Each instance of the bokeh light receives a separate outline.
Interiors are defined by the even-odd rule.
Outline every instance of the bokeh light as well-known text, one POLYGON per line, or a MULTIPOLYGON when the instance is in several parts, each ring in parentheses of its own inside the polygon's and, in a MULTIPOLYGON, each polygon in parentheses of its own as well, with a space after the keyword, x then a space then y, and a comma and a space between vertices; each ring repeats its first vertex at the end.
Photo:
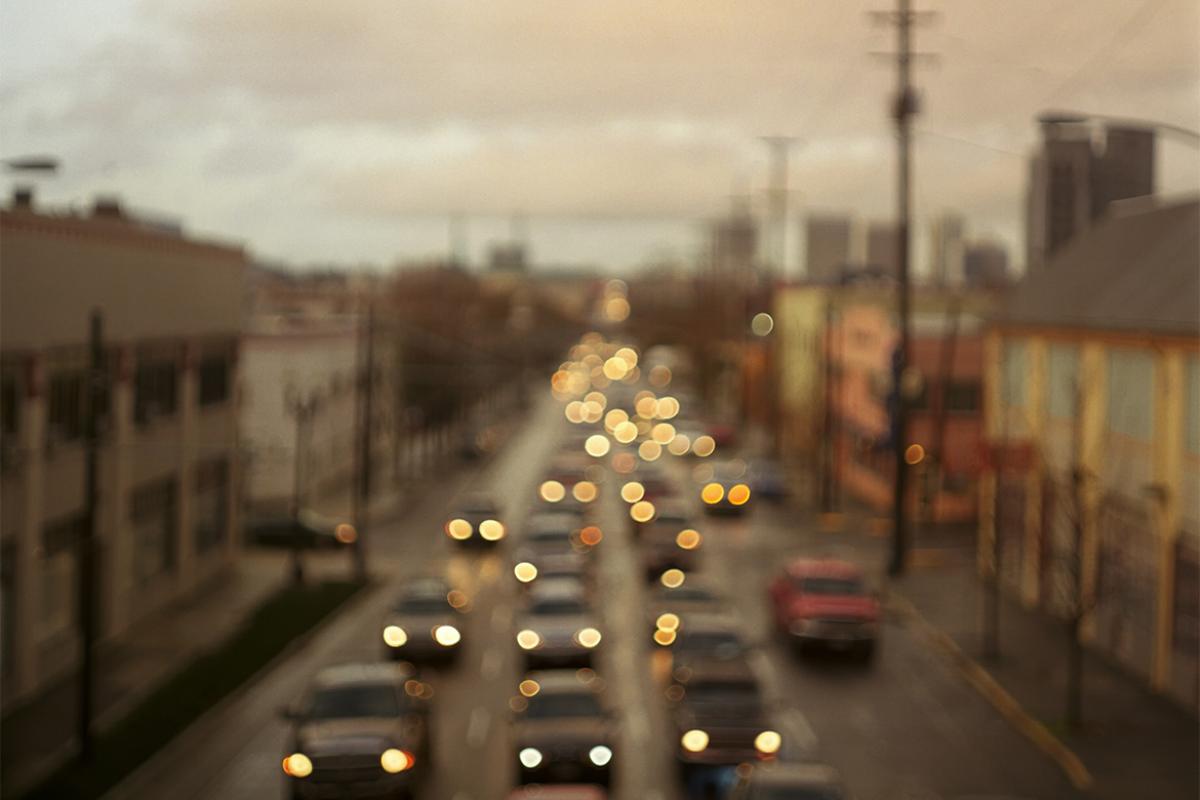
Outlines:
POLYGON ((771 333, 774 327, 774 321, 771 315, 765 312, 760 312, 753 317, 751 323, 751 329, 754 334, 761 337, 765 337, 771 333))
POLYGON ((636 503, 643 499, 645 493, 644 486, 639 482, 635 481, 631 481, 624 484, 621 489, 621 496, 624 501, 628 503, 636 503))
POLYGON ((657 402, 656 413, 659 419, 668 420, 673 418, 680 412, 680 406, 679 402, 675 397, 669 396, 661 397, 657 402))
POLYGON ((593 434, 586 439, 585 444, 585 451, 590 455, 597 458, 602 457, 608 453, 611 447, 609 439, 604 434, 593 434))
POLYGON ((668 445, 674 438, 676 434, 676 430, 672 424, 665 422, 661 422, 653 427, 651 434, 653 440, 661 445, 668 445))
POLYGON ((480 523, 479 528, 480 535, 484 540, 493 542, 501 540, 505 535, 505 530, 503 524, 496 520, 488 519, 480 523))
POLYGON ((692 452, 699 457, 709 457, 715 450, 715 441, 710 435, 700 435, 693 443, 692 448, 692 452))
POLYGON ((728 499, 731 504, 735 506, 740 506, 744 505, 749 501, 751 493, 750 488, 745 484, 739 483, 731 487, 728 492, 728 499))
POLYGON ((685 575, 682 570, 675 568, 671 568, 661 574, 660 581, 664 587, 671 588, 677 588, 683 584, 685 580, 685 575))
POLYGON ((662 446, 654 440, 648 440, 643 442, 639 445, 638 452, 639 457, 648 462, 652 462, 656 460, 661 456, 662 450, 662 446))
POLYGON ((461 541, 470 538, 473 532, 473 527, 466 519, 456 518, 449 521, 446 525, 446 532, 451 538, 461 541))
POLYGON ((600 543, 604 537, 602 531, 598 526, 591 525, 583 528, 580 532, 580 539, 585 545, 594 546, 600 543))
POLYGON ((556 503, 561 501, 565 496, 565 488, 561 483, 555 480, 547 480, 540 485, 539 492, 540 497, 545 501, 551 503, 556 503))
POLYGON ((698 531, 691 529, 684 529, 677 534, 675 541, 680 548, 687 550, 692 550, 698 548, 702 542, 702 538, 698 531))
POLYGON ((514 566, 514 575, 521 583, 529 583, 536 579, 538 572, 536 566, 529 562, 522 561, 514 566))
POLYGON ((649 522, 655 515, 655 507, 648 501, 643 500, 634 504, 630 510, 630 515, 633 520, 640 523, 649 522))
POLYGON ((578 481, 572 488, 572 494, 575 499, 582 503, 589 503, 596 499, 598 492, 597 487, 589 481, 578 481))
POLYGON ((625 421, 616 426, 613 432, 613 436, 619 443, 626 444, 633 442, 638 436, 638 428, 636 424, 630 421, 625 421))
POLYGON ((925 459, 925 451, 922 445, 915 443, 907 446, 905 453, 905 462, 910 465, 916 465, 925 459))
POLYGON ((712 505, 718 503, 724 498, 725 492, 724 488, 720 483, 714 482, 710 482, 704 486, 701 492, 701 499, 707 504, 712 505))

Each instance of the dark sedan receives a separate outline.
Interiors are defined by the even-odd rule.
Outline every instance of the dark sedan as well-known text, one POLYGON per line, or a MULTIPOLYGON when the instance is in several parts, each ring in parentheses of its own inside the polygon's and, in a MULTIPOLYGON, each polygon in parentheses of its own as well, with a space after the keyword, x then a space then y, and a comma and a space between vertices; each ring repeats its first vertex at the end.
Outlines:
POLYGON ((616 737, 612 718, 604 703, 603 682, 589 670, 550 670, 530 673, 520 683, 513 729, 515 752, 522 784, 566 782, 607 786, 609 784, 616 737))

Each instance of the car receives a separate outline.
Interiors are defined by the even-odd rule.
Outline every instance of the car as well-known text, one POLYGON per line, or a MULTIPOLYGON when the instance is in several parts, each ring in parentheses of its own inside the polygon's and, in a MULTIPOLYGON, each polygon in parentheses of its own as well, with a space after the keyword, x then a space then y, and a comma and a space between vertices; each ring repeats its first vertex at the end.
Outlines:
POLYGON ((768 592, 776 628, 802 648, 807 645, 820 644, 832 649, 853 650, 868 660, 873 654, 879 631, 880 609, 878 599, 865 585, 862 570, 855 564, 843 560, 803 558, 791 562, 770 584, 768 592))
POLYGON ((631 521, 631 529, 633 537, 639 541, 647 531, 664 529, 676 534, 685 529, 693 528, 693 519, 692 515, 684 504, 675 498, 663 498, 653 503, 654 509, 654 516, 646 522, 631 521))
POLYGON ((605 701, 603 681, 590 670, 565 670, 532 671, 520 682, 520 695, 514 699, 513 741, 520 783, 566 782, 609 786, 617 736, 613 717, 605 701))
POLYGON ((748 509, 752 493, 747 467, 743 461, 735 460, 714 465, 712 477, 701 487, 700 496, 705 512, 711 514, 727 514, 740 515, 748 509))
POLYGON ((305 509, 292 516, 285 515, 255 517, 246 524, 245 533, 247 543, 259 546, 306 550, 311 549, 335 549, 350 543, 352 539, 337 536, 338 523, 315 512, 305 509))
POLYGON ((281 712, 290 724, 286 754, 282 761, 286 793, 295 800, 315 800, 322 798, 413 797, 433 765, 430 757, 429 704, 432 690, 417 678, 411 665, 382 663, 357 663, 329 667, 318 672, 298 701, 281 712))
POLYGON ((777 461, 763 459, 755 461, 749 470, 749 484, 754 495, 775 502, 783 501, 791 495, 786 471, 777 461))
POLYGON ((519 580, 527 584, 536 577, 548 577, 554 575, 565 577, 576 576, 585 580, 589 577, 591 562, 590 556, 591 546, 585 543, 582 536, 583 526, 578 518, 570 513, 556 512, 548 513, 542 512, 531 517, 520 543, 513 555, 514 565, 530 564, 535 570, 522 575, 521 569, 515 568, 519 580))
POLYGON ((653 591, 646 603, 648 628, 654 641, 665 646, 674 641, 676 631, 694 615, 712 615, 721 613, 728 605, 716 590, 696 578, 690 578, 682 585, 675 588, 658 585, 653 591), (669 635, 653 636, 660 630, 669 635))
POLYGON ((728 659, 704 659, 674 671, 666 696, 671 703, 675 737, 676 759, 690 790, 700 783, 728 781, 728 773, 720 768, 774 759, 782 746, 782 736, 772 721, 768 703, 762 692, 758 676, 745 657, 728 659))
POLYGON ((694 613, 679 625, 675 634, 664 646, 670 649, 672 671, 686 667, 697 661, 718 661, 744 658, 751 646, 743 634, 744 625, 738 617, 727 611, 694 613))
POLYGON ((669 528, 658 527, 642 535, 639 542, 642 566, 647 581, 657 581, 668 569, 677 569, 687 573, 693 572, 697 569, 699 558, 699 534, 694 534, 683 542, 691 546, 685 548, 679 543, 680 535, 669 528))
POLYGON ((455 605, 455 592, 443 581, 436 578, 426 578, 409 583, 399 595, 386 616, 381 632, 385 658, 421 664, 453 661, 461 650, 462 633, 461 610, 466 603, 461 591, 456 595, 464 599, 455 605))
POLYGON ((778 761, 755 766, 750 773, 731 793, 730 800, 846 800, 849 796, 837 770, 828 764, 813 762, 790 762, 778 761))
POLYGON ((648 464, 642 463, 630 478, 641 484, 643 488, 643 498, 658 505, 659 501, 674 497, 678 494, 675 482, 671 480, 663 468, 655 464, 648 464))
POLYGON ((445 533, 453 541, 461 546, 492 547, 497 545, 505 539, 507 531, 502 521, 500 508, 492 497, 484 493, 476 492, 464 496, 456 504, 450 519, 445 523, 445 533))
POLYGON ((562 578, 535 582, 530 588, 525 609, 518 618, 516 640, 521 651, 527 668, 548 667, 592 667, 594 654, 602 639, 599 623, 586 600, 586 588, 581 582, 562 578))

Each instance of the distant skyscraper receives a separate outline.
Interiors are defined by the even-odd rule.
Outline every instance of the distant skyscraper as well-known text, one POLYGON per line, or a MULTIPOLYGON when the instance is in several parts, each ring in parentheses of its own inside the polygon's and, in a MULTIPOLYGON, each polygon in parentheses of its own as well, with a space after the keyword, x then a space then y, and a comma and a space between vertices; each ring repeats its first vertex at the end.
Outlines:
POLYGON ((867 242, 866 263, 868 268, 878 270, 883 274, 890 277, 898 277, 899 270, 898 249, 899 234, 897 227, 894 223, 886 222, 871 222, 867 230, 867 242))
POLYGON ((963 263, 965 222, 962 216, 954 213, 946 213, 934 219, 930 228, 932 282, 938 285, 952 285, 961 284, 964 279, 963 263))
POLYGON ((987 286, 998 286, 1008 283, 1009 277, 1008 252, 1001 244, 990 241, 977 241, 966 244, 962 259, 965 280, 968 285, 980 287, 987 286))
POLYGON ((1029 272, 1040 269, 1058 250, 1102 215, 1113 201, 1154 193, 1154 165, 1155 139, 1153 130, 1111 125, 1099 131, 1085 123, 1046 123, 1042 127, 1043 139, 1041 148, 1031 159, 1026 204, 1026 261, 1029 272))
POLYGON ((842 216, 808 216, 805 222, 806 244, 806 276, 808 280, 821 283, 836 282, 840 277, 843 269, 850 259, 850 247, 851 225, 849 218, 842 216))
POLYGON ((725 218, 715 221, 711 227, 712 257, 712 267, 714 272, 749 280, 753 274, 757 257, 758 233, 755 221, 747 210, 738 209, 725 218))

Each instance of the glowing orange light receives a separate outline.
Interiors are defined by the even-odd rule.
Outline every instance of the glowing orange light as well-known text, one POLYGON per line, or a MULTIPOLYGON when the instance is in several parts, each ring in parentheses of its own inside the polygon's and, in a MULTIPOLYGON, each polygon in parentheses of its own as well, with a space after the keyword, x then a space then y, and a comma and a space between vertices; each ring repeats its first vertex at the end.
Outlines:
POLYGON ((658 459, 661 455, 662 451, 662 447, 659 443, 652 440, 648 440, 643 442, 639 445, 638 454, 644 461, 652 462, 658 459))
POLYGON ((679 547, 686 550, 692 550, 700 546, 702 539, 701 535, 695 529, 685 529, 676 536, 676 542, 679 547))
POLYGON ((473 532, 473 528, 467 520, 458 518, 449 521, 446 525, 446 533, 452 538, 461 541, 470 538, 473 532))
POLYGON ((709 457, 715 450, 715 440, 709 435, 698 436, 692 446, 692 452, 699 457, 709 457))
POLYGON ((524 679, 519 685, 519 690, 524 697, 532 697, 537 695, 540 690, 540 686, 535 680, 529 679, 524 679))
POLYGON ((663 422, 654 426, 651 433, 653 440, 661 445, 668 445, 674 438, 676 434, 674 426, 667 422, 663 422))
POLYGON ((637 522, 647 522, 654 518, 656 512, 653 504, 648 501, 643 500, 634 504, 630 510, 630 515, 633 520, 637 522))
POLYGON ((910 465, 915 465, 923 461, 925 455, 925 451, 922 445, 914 443, 907 447, 905 453, 905 462, 910 465))
POLYGON ((635 503, 643 499, 645 493, 643 485, 639 482, 635 481, 630 481, 622 486, 621 493, 622 499, 629 503, 635 503))
POLYGON ((701 494, 701 499, 707 504, 712 505, 720 502, 724 497, 725 492, 723 487, 720 483, 714 482, 710 482, 703 487, 701 494))
POLYGON ((659 627, 653 635, 654 641, 661 646, 670 646, 675 640, 677 636, 675 630, 665 630, 659 627))
POLYGON ((597 458, 602 457, 609 452, 611 445, 609 439, 602 434, 594 434, 585 441, 585 451, 590 455, 597 458))
POLYGON ((612 462, 612 469, 619 474, 627 475, 633 472, 637 467, 636 457, 631 453, 622 452, 614 455, 612 462))
POLYGON ((741 506, 747 503, 750 498, 751 492, 747 485, 739 483, 730 488, 728 495, 729 502, 733 505, 737 506, 741 506))
POLYGON ((603 534, 600 528, 596 526, 586 526, 580 532, 580 540, 585 544, 589 546, 594 546, 600 543, 603 538, 603 534))
POLYGON ((666 570, 661 576, 660 580, 663 585, 668 588, 677 588, 683 584, 685 580, 685 574, 680 570, 676 568, 666 570))
POLYGON ((638 437, 638 426, 634 423, 627 420, 617 425, 613 431, 613 435, 616 440, 623 444, 628 444, 638 437))
POLYGON ((539 494, 544 501, 551 503, 556 503, 561 501, 565 496, 565 488, 561 483, 555 480, 549 480, 542 483, 539 489, 539 494))
POLYGON ((354 526, 348 523, 340 523, 335 530, 335 537, 337 541, 343 544, 349 544, 354 543, 357 539, 357 532, 354 526))

